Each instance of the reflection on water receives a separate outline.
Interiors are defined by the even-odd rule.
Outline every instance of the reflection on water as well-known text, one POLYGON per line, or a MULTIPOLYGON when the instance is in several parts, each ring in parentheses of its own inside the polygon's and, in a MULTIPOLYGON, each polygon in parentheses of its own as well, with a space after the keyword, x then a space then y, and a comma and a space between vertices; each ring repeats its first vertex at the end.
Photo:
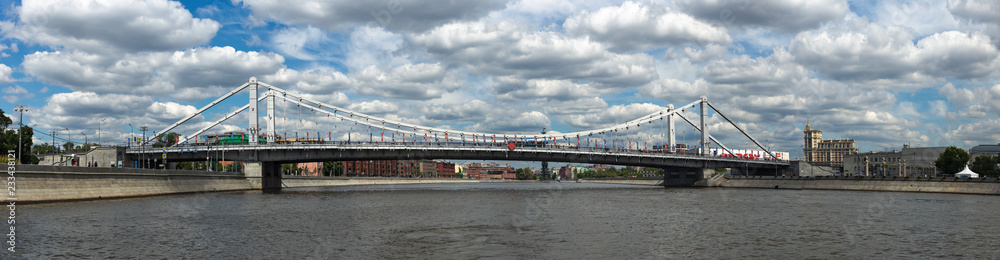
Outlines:
POLYGON ((27 258, 340 258, 429 258, 433 259, 510 258, 908 258, 947 257, 1000 258, 997 217, 999 201, 993 196, 832 191, 729 189, 666 189, 658 187, 572 183, 469 183, 465 184, 419 184, 287 189, 277 194, 263 194, 259 191, 196 194, 113 200, 26 205, 19 208, 19 254, 27 258))

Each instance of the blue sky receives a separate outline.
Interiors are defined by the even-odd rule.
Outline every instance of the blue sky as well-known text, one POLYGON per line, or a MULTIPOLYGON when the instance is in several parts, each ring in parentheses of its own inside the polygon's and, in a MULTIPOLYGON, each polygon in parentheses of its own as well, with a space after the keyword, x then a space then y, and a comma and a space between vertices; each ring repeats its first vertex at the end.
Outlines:
MULTIPOLYGON (((1000 143, 1000 15, 1000 4, 994 1, 846 1, 828 0, 708 1, 694 0, 629 2, 615 1, 511 0, 467 1, 328 1, 212 1, 17 1, 4 3, 0 26, 0 86, 4 113, 15 119, 14 105, 26 105, 25 123, 45 131, 57 130, 79 142, 84 133, 93 141, 99 133, 105 143, 122 143, 132 131, 127 124, 160 130, 253 77, 317 100, 387 118, 425 125, 474 131, 533 133, 544 127, 562 132, 592 129, 630 120, 673 104, 679 106, 704 96, 762 141, 796 157, 801 156, 802 132, 807 119, 828 138, 856 138, 862 151, 892 149, 903 145, 972 147, 983 143, 1000 143)), ((326 132, 336 124, 290 107, 278 109, 286 113, 278 131, 326 132)), ((175 131, 188 134, 245 103, 244 94, 213 109, 175 131)), ((732 147, 749 148, 736 131, 712 114, 710 131, 732 147)), ((212 131, 246 129, 246 119, 228 121, 212 131)), ((679 140, 694 140, 691 130, 678 129, 679 140)), ((36 141, 51 139, 40 135, 36 141)))

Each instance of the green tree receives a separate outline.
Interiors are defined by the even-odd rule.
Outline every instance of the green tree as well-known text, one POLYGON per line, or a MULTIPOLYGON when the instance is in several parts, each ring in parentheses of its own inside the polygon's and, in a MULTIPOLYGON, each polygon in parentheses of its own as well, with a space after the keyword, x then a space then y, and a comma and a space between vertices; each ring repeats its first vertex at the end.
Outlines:
POLYGON ((984 154, 976 157, 974 162, 971 164, 970 169, 973 171, 988 177, 1000 177, 1000 154, 996 155, 988 155, 984 154))
POLYGON ((339 161, 328 161, 323 163, 323 167, 322 171, 324 176, 339 176, 343 174, 343 163, 339 161))
POLYGON ((964 169, 969 160, 969 154, 964 150, 954 146, 950 146, 943 152, 935 162, 935 166, 940 173, 947 175, 952 175, 964 169))
POLYGON ((171 146, 177 143, 181 135, 175 132, 169 132, 169 133, 164 136, 165 135, 158 135, 156 138, 156 142, 151 146, 158 148, 171 146))
POLYGON ((297 163, 291 163, 289 164, 282 164, 281 166, 281 170, 282 174, 287 175, 301 175, 301 173, 305 170, 301 168, 299 168, 297 163))
POLYGON ((520 168, 515 170, 515 175, 518 180, 530 180, 535 178, 534 174, 531 169, 527 168, 520 168))
POLYGON ((65 142, 62 147, 64 151, 68 152, 72 152, 74 150, 75 144, 71 142, 65 142))
POLYGON ((10 150, 18 150, 20 144, 20 153, 22 158, 19 158, 21 164, 32 163, 32 162, 37 163, 38 159, 35 155, 31 153, 32 148, 33 130, 27 126, 22 126, 18 129, 8 129, 13 122, 11 118, 6 115, 2 109, 0 109, 0 148, 3 152, 10 150), (22 133, 18 134, 18 130, 22 133))
POLYGON ((32 150, 31 148, 32 153, 40 154, 51 153, 49 152, 54 152, 57 150, 56 147, 50 144, 46 143, 41 143, 43 144, 33 145, 32 150))

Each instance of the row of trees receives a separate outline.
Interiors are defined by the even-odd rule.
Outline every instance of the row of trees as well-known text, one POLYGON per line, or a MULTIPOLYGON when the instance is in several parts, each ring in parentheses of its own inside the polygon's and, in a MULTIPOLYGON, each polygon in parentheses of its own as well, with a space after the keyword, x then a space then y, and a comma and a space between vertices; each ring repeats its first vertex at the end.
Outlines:
POLYGON ((577 175, 578 178, 609 178, 632 177, 641 177, 648 173, 652 173, 655 175, 663 175, 663 169, 651 168, 648 167, 638 170, 632 167, 625 167, 618 169, 612 167, 607 169, 594 169, 596 170, 578 172, 577 175))
POLYGON ((971 170, 979 174, 983 177, 1000 177, 1000 154, 994 155, 984 154, 976 157, 972 164, 968 164, 970 160, 970 154, 964 150, 954 146, 950 146, 943 152, 935 162, 935 166, 940 173, 947 174, 953 174, 963 170, 967 164, 971 170))
MULTIPOLYGON (((20 144, 20 154, 23 156, 19 160, 21 164, 37 164, 39 160, 31 151, 33 145, 32 141, 33 129, 27 126, 20 127, 20 135, 16 129, 8 129, 13 123, 12 119, 7 116, 1 108, 0 110, 0 147, 1 151, 8 151, 12 150, 17 151, 20 144)), ((3 155, 4 160, 5 162, 7 157, 3 155)))

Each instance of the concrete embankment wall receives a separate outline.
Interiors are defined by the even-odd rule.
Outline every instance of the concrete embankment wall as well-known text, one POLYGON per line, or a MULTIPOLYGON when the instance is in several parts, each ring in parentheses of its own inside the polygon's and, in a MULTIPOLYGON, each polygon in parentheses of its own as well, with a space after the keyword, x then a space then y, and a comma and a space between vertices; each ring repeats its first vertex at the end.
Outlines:
POLYGON ((787 178, 761 177, 751 178, 739 177, 730 179, 721 182, 721 187, 744 188, 789 189, 847 190, 870 191, 915 192, 950 193, 1000 195, 1000 181, 993 178, 984 179, 926 178, 919 179, 913 178, 884 178, 880 177, 852 178, 843 177, 839 178, 799 178, 791 177, 787 178))
POLYGON ((461 183, 484 182, 479 180, 465 179, 445 179, 423 178, 378 178, 372 177, 360 178, 338 177, 311 177, 289 176, 283 176, 282 181, 282 188, 309 187, 342 186, 355 185, 374 185, 397 184, 443 183, 461 183))
POLYGON ((663 186, 663 179, 579 179, 578 182, 585 183, 600 183, 619 184, 638 185, 659 186, 663 186))
MULTIPOLYGON (((98 168, 30 165, 15 165, 14 176, 16 202, 37 202, 127 197, 196 192, 246 190, 252 189, 245 177, 238 173, 210 173, 199 171, 155 170, 124 168, 98 168)), ((9 193, 1 198, 6 201, 10 198, 9 193)))

